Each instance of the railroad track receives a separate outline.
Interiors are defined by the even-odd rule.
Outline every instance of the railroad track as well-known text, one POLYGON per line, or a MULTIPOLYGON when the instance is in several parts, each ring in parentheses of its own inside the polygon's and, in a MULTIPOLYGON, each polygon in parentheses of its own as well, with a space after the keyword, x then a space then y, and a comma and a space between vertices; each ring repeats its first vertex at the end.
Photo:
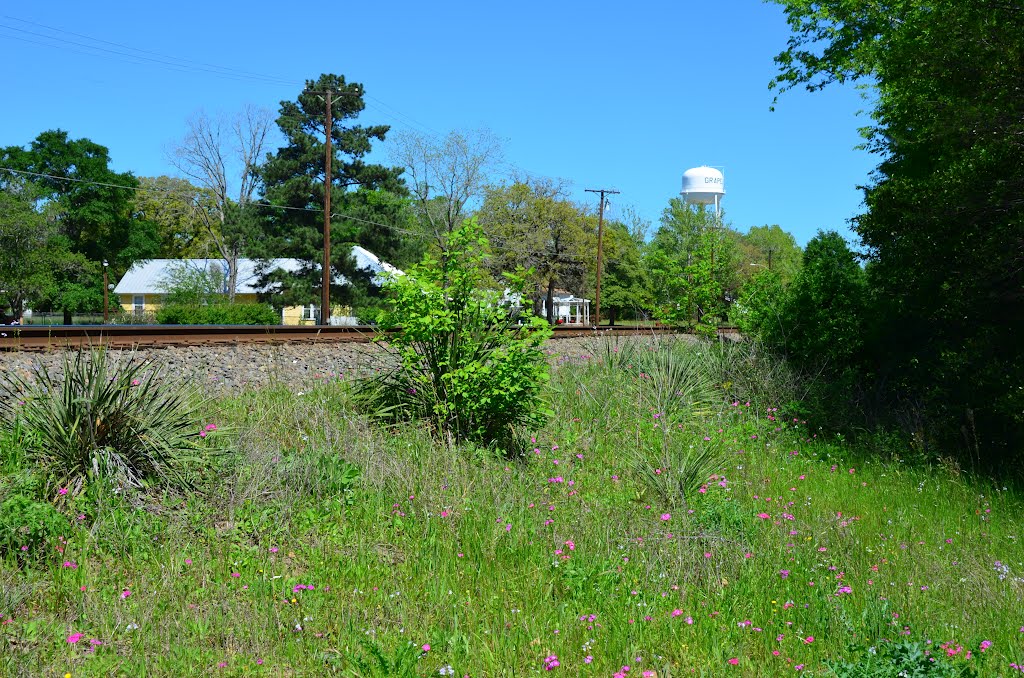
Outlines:
MULTIPOLYGON (((381 332, 368 326, 186 326, 159 325, 97 325, 93 326, 0 326, 0 351, 42 351, 89 346, 101 346, 117 349, 148 347, 225 345, 259 343, 275 344, 301 343, 369 342, 381 332)), ((678 329, 667 327, 621 327, 596 329, 592 328, 557 326, 554 330, 554 339, 587 336, 621 336, 678 333, 678 329)), ((720 333, 736 332, 734 328, 720 328, 720 333)))

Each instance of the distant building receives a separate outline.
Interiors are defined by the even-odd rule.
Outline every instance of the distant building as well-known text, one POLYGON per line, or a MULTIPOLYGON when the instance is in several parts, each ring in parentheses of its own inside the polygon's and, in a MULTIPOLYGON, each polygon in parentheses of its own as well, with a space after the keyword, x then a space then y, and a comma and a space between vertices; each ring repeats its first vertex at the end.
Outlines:
MULTIPOLYGON (((552 299, 553 312, 552 317, 556 324, 590 325, 590 306, 591 300, 578 297, 566 290, 555 290, 552 299)), ((546 296, 542 300, 541 317, 547 317, 546 296)))
MULTIPOLYGON (((153 313, 162 305, 168 282, 175 271, 180 268, 202 271, 215 271, 226 279, 227 262, 221 259, 153 259, 138 262, 129 269, 114 288, 114 293, 124 312, 136 314, 153 313)), ((296 273, 304 264, 298 259, 280 258, 267 261, 239 258, 235 297, 238 302, 256 302, 259 295, 273 294, 273 287, 260 287, 256 268, 265 262, 267 271, 280 270, 296 273)), ((387 274, 403 275, 401 271, 362 247, 356 246, 351 250, 358 269, 375 273, 375 283, 381 284, 387 274)), ((318 304, 282 308, 282 325, 315 324, 319 314, 318 304)), ((346 310, 339 305, 332 308, 331 324, 351 324, 355 321, 346 315, 346 310)), ((342 276, 336 276, 333 283, 341 285, 347 282, 342 276)))

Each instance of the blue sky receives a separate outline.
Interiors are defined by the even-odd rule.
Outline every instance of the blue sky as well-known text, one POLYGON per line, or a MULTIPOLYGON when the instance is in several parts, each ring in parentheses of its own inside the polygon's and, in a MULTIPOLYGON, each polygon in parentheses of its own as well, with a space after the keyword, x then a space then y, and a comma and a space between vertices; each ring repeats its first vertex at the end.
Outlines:
POLYGON ((94 3, 13 1, 0 10, 0 63, 4 64, 4 105, 0 114, 0 145, 26 145, 41 131, 58 127, 109 147, 115 169, 145 176, 174 173, 165 149, 185 133, 185 120, 197 110, 234 112, 251 103, 275 109, 281 99, 295 99, 305 79, 334 71, 366 86, 369 107, 359 121, 435 133, 486 126, 506 142, 506 161, 533 174, 569 180, 575 199, 597 201, 585 188, 617 188, 613 211, 629 204, 653 223, 679 188, 683 170, 703 164, 725 168, 727 218, 738 229, 776 222, 805 244, 819 228, 835 229, 852 239, 847 220, 862 210, 860 190, 878 160, 855 148, 865 103, 851 86, 817 93, 787 92, 773 113, 767 84, 776 71, 771 58, 784 48, 789 32, 779 7, 751 0, 603 3, 522 1, 518 3, 422 2, 301 4, 254 2, 94 3), (201 63, 269 76, 276 80, 223 77, 201 63), (132 60, 82 45, 126 53, 125 46, 149 51, 132 60), (165 55, 193 62, 173 69, 161 64, 165 55))

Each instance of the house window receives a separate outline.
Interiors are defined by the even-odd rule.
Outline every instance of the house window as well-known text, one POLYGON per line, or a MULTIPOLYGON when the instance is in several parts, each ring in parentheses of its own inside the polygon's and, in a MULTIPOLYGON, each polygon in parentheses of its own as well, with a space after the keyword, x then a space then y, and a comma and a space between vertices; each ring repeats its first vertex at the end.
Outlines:
POLYGON ((302 308, 302 321, 312 321, 316 322, 318 318, 318 309, 316 305, 312 304, 308 305, 304 305, 302 308))
POLYGON ((133 313, 136 315, 141 315, 144 313, 145 305, 145 300, 144 295, 133 295, 133 313))

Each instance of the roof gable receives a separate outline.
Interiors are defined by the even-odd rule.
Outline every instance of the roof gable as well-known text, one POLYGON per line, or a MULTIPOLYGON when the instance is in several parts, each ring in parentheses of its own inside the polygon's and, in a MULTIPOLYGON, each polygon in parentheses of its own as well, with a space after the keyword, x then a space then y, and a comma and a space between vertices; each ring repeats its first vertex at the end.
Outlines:
MULTIPOLYGON (((153 259, 136 262, 123 276, 114 289, 114 294, 162 294, 166 292, 167 283, 172 272, 181 265, 199 272, 218 268, 226 274, 228 264, 224 259, 208 258, 203 259, 153 259)), ((306 264, 302 260, 290 258, 279 258, 266 261, 257 259, 239 258, 236 294, 259 294, 271 291, 259 285, 260 276, 257 272, 261 264, 268 264, 265 270, 281 269, 287 272, 297 272, 306 264)), ((383 284, 384 274, 404 274, 400 270, 388 263, 380 260, 376 255, 362 247, 354 246, 352 252, 357 268, 375 273, 375 283, 383 284)), ((348 282, 343 276, 337 275, 334 280, 335 284, 342 285, 348 282)))

